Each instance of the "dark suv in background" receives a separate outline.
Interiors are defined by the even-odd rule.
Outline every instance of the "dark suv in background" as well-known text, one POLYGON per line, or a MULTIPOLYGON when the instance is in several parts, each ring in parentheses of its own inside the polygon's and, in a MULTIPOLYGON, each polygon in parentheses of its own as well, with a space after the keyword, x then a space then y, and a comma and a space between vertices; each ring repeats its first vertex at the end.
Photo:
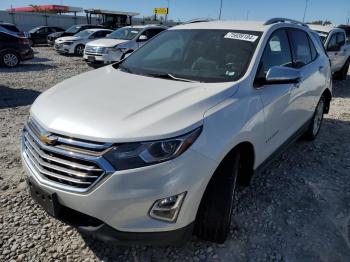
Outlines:
POLYGON ((38 26, 40 27, 36 27, 28 31, 28 37, 31 45, 33 46, 37 44, 46 44, 47 42, 47 36, 50 34, 58 32, 62 32, 66 30, 63 29, 58 27, 44 26, 38 26))
POLYGON ((60 37, 68 36, 72 36, 79 32, 87 29, 96 28, 105 28, 104 26, 87 24, 77 24, 79 25, 74 25, 68 28, 66 31, 62 32, 56 32, 48 35, 47 39, 47 43, 51 45, 54 45, 55 40, 60 37))
POLYGON ((10 34, 0 31, 0 65, 7 67, 15 67, 22 61, 30 59, 34 57, 33 51, 29 45, 29 41, 27 38, 10 34))

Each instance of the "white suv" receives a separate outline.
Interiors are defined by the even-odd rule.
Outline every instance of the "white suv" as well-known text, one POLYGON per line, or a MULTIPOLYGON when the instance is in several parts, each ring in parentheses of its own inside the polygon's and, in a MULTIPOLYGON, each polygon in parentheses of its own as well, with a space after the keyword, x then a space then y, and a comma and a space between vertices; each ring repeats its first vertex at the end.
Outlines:
POLYGON ((22 155, 28 174, 28 181, 31 194, 50 214, 75 226, 82 232, 89 233, 107 240, 116 240, 123 243, 173 244, 190 236, 193 232, 204 239, 223 243, 229 230, 236 183, 247 185, 255 172, 259 170, 288 144, 302 135, 313 140, 319 132, 324 113, 329 111, 332 88, 330 64, 322 46, 308 27, 288 19, 273 19, 264 23, 217 21, 186 24, 174 27, 162 33, 121 62, 73 77, 44 92, 33 104, 30 118, 24 128, 22 155))

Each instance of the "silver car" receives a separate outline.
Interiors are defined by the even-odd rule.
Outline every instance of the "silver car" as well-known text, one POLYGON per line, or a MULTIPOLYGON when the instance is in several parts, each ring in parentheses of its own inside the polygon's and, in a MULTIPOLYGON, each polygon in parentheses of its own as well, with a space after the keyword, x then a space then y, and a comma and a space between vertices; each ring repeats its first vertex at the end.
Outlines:
POLYGON ((147 25, 145 26, 129 26, 121 28, 113 32, 106 37, 105 38, 89 42, 86 46, 84 52, 84 59, 90 64, 98 65, 99 64, 107 64, 119 61, 129 54, 143 45, 149 40, 161 32, 168 28, 164 26, 154 25, 147 25))

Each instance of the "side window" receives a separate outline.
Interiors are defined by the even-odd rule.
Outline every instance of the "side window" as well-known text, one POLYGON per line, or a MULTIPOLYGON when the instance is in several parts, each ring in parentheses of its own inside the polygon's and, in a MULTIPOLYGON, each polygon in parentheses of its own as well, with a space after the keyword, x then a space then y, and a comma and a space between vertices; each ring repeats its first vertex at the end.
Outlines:
POLYGON ((343 47, 341 46, 345 45, 345 34, 341 33, 337 33, 337 45, 338 43, 339 47, 343 47))
POLYGON ((108 31, 100 31, 100 36, 101 38, 106 37, 106 35, 110 34, 112 32, 108 31))
POLYGON ((270 68, 274 66, 279 66, 292 67, 292 58, 288 38, 285 30, 278 30, 273 33, 268 42, 265 48, 260 62, 258 74, 257 75, 257 79, 265 79, 267 73, 270 68))
POLYGON ((292 49, 293 57, 294 61, 293 62, 295 68, 300 68, 306 65, 312 61, 312 55, 310 49, 309 40, 307 35, 306 32, 300 31, 302 30, 297 30, 291 29, 289 31, 292 49))
POLYGON ((311 51, 312 61, 316 59, 318 55, 317 51, 314 45, 314 44, 310 38, 308 36, 309 41, 310 51, 311 51))
POLYGON ((164 30, 162 29, 151 29, 147 31, 148 34, 147 35, 150 40, 152 38, 161 32, 162 31, 164 30))
POLYGON ((44 34, 48 32, 48 28, 40 28, 42 29, 38 30, 39 35, 40 34, 44 34))
POLYGON ((337 49, 337 38, 336 34, 333 34, 331 37, 331 38, 328 43, 327 48, 328 51, 333 51, 337 49))
POLYGON ((94 38, 101 38, 105 36, 104 31, 98 31, 92 34, 93 39, 94 38))

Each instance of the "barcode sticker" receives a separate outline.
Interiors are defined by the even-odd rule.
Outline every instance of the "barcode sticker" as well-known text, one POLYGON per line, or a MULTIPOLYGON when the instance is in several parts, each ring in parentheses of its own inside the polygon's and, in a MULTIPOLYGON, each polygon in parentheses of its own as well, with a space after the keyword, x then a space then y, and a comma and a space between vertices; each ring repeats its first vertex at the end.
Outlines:
POLYGON ((226 38, 238 40, 242 40, 244 41, 255 42, 258 38, 258 36, 254 35, 238 33, 230 32, 228 33, 223 37, 226 38))

